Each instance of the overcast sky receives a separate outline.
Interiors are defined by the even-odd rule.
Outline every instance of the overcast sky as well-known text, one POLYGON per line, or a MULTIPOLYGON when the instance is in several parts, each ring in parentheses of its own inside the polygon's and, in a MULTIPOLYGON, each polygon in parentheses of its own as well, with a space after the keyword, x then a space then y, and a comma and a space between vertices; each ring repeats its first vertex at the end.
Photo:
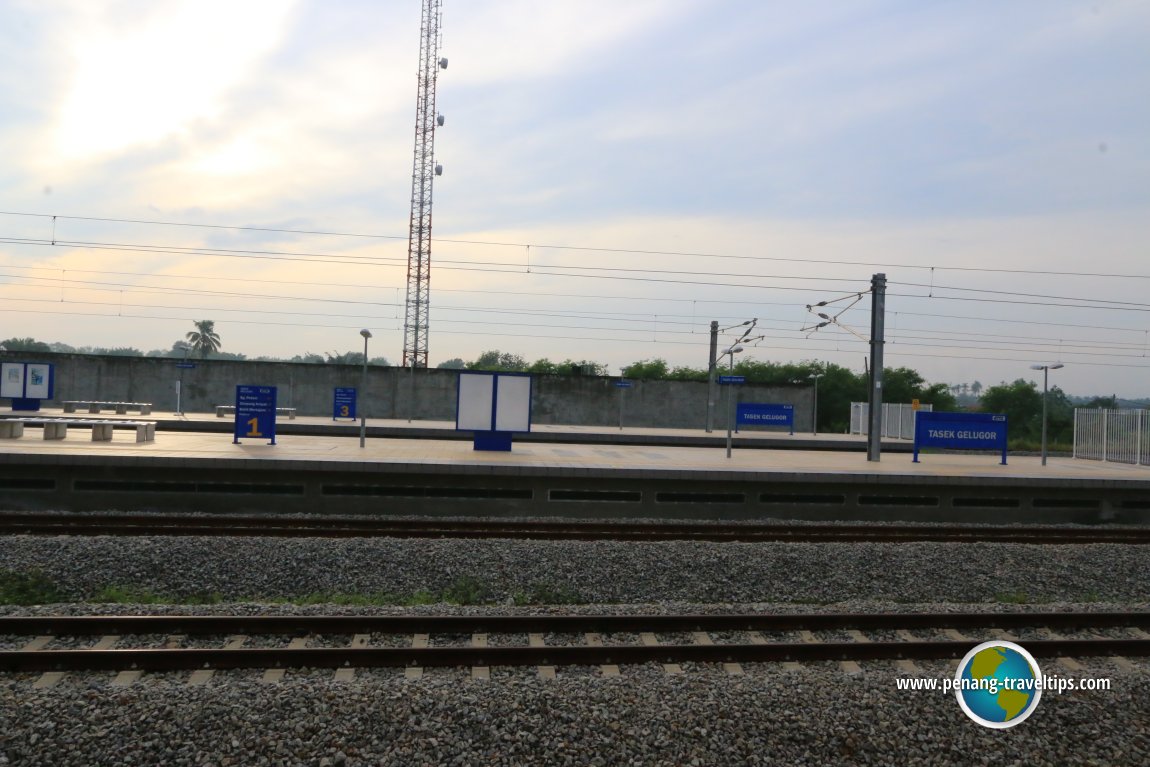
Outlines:
MULTIPOLYGON (((661 356, 673 365, 706 367, 710 320, 725 327, 756 317, 764 340, 744 353, 761 360, 821 359, 862 370, 869 334, 869 295, 814 335, 806 305, 825 299, 844 310, 879 271, 888 277, 886 364, 913 367, 933 382, 1036 380, 1031 363, 1063 361, 1050 380, 1071 393, 1150 397, 1150 4, 1141 0, 884 1, 662 0, 444 0, 437 105, 446 122, 437 132, 431 297, 430 364, 498 349, 532 359, 590 359, 611 368, 661 356)), ((420 1, 0 0, 0 335, 84 345, 167 349, 200 319, 214 319, 225 351, 276 356, 357 350, 361 326, 373 330, 371 355, 401 361, 420 24, 420 1)))

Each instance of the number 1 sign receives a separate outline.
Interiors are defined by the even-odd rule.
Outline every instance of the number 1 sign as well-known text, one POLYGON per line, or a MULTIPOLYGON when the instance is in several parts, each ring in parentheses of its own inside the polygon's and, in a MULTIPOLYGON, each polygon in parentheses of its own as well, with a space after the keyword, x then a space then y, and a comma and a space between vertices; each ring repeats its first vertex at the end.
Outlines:
POLYGON ((239 444, 241 438, 267 438, 272 445, 276 444, 275 437, 276 397, 277 391, 276 387, 251 386, 237 385, 236 392, 235 423, 233 444, 239 444))

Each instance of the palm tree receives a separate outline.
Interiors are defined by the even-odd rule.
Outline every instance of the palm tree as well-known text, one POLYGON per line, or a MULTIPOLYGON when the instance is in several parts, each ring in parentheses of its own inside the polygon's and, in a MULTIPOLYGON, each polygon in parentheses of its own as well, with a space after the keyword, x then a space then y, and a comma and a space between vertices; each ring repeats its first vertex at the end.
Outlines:
POLYGON ((208 320, 193 322, 197 330, 186 333, 186 339, 191 343, 193 351, 198 353, 201 358, 205 358, 211 353, 219 350, 221 343, 219 336, 214 330, 214 321, 208 320))
POLYGON ((977 380, 971 384, 970 389, 974 397, 978 398, 984 386, 977 380))

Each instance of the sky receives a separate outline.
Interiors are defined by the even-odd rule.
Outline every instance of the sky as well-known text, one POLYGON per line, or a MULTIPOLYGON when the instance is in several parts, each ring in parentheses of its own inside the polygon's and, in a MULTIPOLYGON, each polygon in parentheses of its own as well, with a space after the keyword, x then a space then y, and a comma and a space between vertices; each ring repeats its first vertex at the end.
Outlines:
MULTIPOLYGON (((662 358, 672 366, 707 367, 710 321, 725 329, 757 317, 756 342, 740 354, 761 361, 821 360, 863 371, 870 333, 871 277, 886 275, 886 366, 915 368, 932 384, 1038 380, 1030 365, 1062 362, 1049 379, 1069 393, 1150 397, 1150 8, 1143 0, 1070 1, 767 0, 443 0, 436 106, 445 124, 436 130, 431 292, 429 364, 500 350, 532 360, 593 360, 615 374, 633 361, 662 358), (821 300, 836 323, 812 331, 821 300)), ((226 350, 256 357, 356 351, 362 327, 372 331, 370 356, 402 361, 420 30, 421 0, 0 0, 0 336, 90 346, 168 349, 200 320, 212 319, 226 350)), ((720 336, 723 349, 743 327, 720 336)))

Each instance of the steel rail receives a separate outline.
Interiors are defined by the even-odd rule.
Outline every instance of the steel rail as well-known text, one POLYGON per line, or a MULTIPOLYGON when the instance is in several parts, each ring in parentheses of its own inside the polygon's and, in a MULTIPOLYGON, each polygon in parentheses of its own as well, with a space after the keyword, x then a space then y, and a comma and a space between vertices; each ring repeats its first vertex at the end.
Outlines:
MULTIPOLYGON (((972 648, 972 642, 927 640, 902 642, 771 643, 767 644, 558 646, 534 647, 339 648, 72 650, 0 651, 0 671, 106 671, 117 670, 168 671, 201 669, 278 668, 323 668, 513 666, 535 665, 548 666, 704 662, 758 662, 961 658, 972 648)), ((1150 639, 1091 639, 1087 640, 1027 640, 1026 649, 1036 657, 1150 656, 1150 639)))
POLYGON ((332 537, 506 538, 556 540, 690 540, 748 542, 882 542, 905 541, 936 542, 1003 542, 1057 544, 1113 543, 1124 544, 1150 544, 1150 528, 1094 529, 979 525, 975 526, 776 524, 772 525, 711 523, 701 524, 659 522, 643 523, 609 523, 576 521, 424 520, 378 520, 349 517, 302 518, 246 515, 207 516, 199 515, 77 515, 12 513, 0 515, 0 532, 11 534, 66 535, 119 535, 332 537))

